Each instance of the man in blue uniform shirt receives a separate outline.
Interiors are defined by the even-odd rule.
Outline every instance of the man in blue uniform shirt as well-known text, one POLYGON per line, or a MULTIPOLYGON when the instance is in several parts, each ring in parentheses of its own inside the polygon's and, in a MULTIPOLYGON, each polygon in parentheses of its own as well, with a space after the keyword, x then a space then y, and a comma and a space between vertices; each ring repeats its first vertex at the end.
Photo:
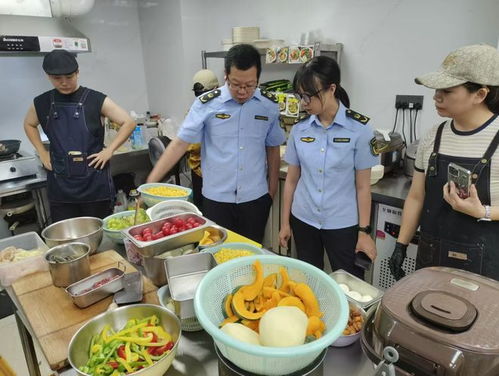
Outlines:
POLYGON ((159 181, 175 164, 183 155, 191 143, 202 142, 203 206, 204 215, 220 225, 258 242, 262 242, 266 223, 273 197, 277 189, 280 160, 279 147, 285 140, 285 135, 279 124, 279 112, 276 97, 257 88, 261 70, 261 59, 259 53, 252 45, 236 45, 228 51, 225 60, 225 73, 226 83, 223 87, 204 94, 195 100, 177 136, 169 145, 147 179, 148 183, 159 181))

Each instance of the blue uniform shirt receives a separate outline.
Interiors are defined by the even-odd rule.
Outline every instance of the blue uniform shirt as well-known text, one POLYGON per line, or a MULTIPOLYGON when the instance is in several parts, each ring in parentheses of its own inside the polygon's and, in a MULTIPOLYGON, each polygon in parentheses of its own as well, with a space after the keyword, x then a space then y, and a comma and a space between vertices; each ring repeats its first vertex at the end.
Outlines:
POLYGON ((199 98, 195 100, 178 134, 179 139, 189 143, 202 143, 201 152, 203 183, 202 194, 209 199, 221 202, 236 203, 241 203, 257 199, 268 192, 266 146, 280 146, 285 141, 285 135, 279 124, 279 113, 278 104, 262 95, 259 89, 255 90, 254 94, 246 103, 240 104, 233 99, 227 85, 220 88, 221 94, 203 104, 199 98))
POLYGON ((370 168, 378 163, 378 157, 371 153, 370 142, 374 135, 373 130, 370 125, 362 123, 346 115, 347 108, 341 103, 333 123, 324 129, 318 118, 314 115, 294 125, 290 133, 284 158, 288 164, 301 167, 301 175, 295 191, 291 211, 294 216, 304 222, 319 229, 335 229, 344 228, 358 224, 358 213, 355 180, 355 171, 370 168))

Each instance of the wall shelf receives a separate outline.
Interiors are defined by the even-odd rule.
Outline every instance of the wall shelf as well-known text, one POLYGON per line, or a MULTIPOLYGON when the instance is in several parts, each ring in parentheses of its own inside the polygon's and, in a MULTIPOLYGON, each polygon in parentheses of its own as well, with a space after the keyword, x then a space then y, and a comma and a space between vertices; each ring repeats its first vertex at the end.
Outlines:
MULTIPOLYGON (((343 43, 328 44, 317 42, 314 45, 314 56, 324 55, 332 58, 336 60, 340 66, 341 63, 341 54, 343 47, 343 43)), ((225 58, 227 51, 209 51, 201 50, 201 56, 202 68, 207 70, 207 58, 225 58)), ((264 48, 258 50, 263 58, 266 54, 266 49, 264 48)), ((290 64, 293 65, 300 65, 298 64, 290 64)))

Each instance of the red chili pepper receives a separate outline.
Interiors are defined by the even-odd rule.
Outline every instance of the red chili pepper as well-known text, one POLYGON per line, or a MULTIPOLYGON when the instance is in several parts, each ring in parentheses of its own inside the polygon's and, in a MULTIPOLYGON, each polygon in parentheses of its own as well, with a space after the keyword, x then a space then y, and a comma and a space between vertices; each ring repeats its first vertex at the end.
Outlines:
POLYGON ((117 369, 119 367, 119 363, 117 362, 111 361, 113 362, 111 362, 106 363, 114 369, 117 369))
POLYGON ((160 356, 161 355, 165 352, 172 349, 174 345, 175 344, 171 341, 169 341, 169 342, 162 346, 156 349, 155 354, 156 356, 160 356))
POLYGON ((121 358, 126 360, 125 345, 122 345, 118 347, 117 352, 118 356, 121 358))

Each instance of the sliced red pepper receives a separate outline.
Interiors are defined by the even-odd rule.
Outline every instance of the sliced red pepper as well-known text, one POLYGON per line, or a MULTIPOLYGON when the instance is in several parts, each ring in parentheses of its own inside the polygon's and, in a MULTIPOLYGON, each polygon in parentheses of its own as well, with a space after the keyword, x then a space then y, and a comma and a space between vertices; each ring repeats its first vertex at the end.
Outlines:
POLYGON ((117 352, 118 356, 121 358, 126 360, 125 345, 122 345, 118 347, 117 352))
POLYGON ((156 356, 157 354, 156 353, 157 347, 154 347, 152 346, 147 348, 147 352, 151 355, 152 355, 156 356))
POLYGON ((119 367, 119 363, 117 362, 111 361, 113 362, 111 362, 106 363, 114 369, 117 369, 119 367))
POLYGON ((155 354, 156 356, 160 356, 161 355, 165 352, 172 349, 174 345, 175 344, 171 341, 169 341, 169 342, 162 346, 156 349, 155 354))

